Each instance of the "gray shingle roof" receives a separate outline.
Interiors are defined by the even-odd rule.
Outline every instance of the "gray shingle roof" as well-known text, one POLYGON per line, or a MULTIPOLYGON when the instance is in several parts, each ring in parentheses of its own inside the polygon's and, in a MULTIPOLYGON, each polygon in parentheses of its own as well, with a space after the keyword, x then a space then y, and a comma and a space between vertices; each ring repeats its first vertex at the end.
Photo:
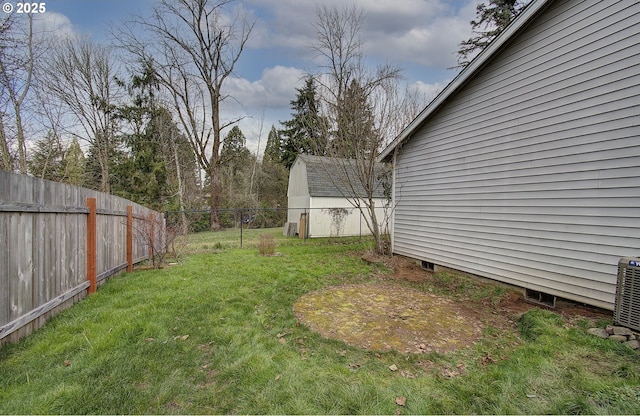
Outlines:
MULTIPOLYGON (((357 175, 357 162, 353 159, 346 159, 304 155, 299 155, 298 159, 302 160, 305 164, 307 169, 307 177, 310 197, 351 197, 356 195, 363 197, 367 195, 363 186, 357 175)), ((373 185, 373 196, 377 198, 384 198, 384 188, 381 179, 388 170, 380 163, 376 163, 374 170, 376 172, 373 185)))

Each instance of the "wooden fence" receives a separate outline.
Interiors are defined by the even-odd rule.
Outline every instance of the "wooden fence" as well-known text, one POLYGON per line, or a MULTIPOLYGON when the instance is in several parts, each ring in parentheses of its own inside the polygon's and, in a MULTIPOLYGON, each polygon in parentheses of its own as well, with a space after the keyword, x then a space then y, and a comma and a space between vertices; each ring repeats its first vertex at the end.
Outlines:
POLYGON ((73 186, 0 171, 0 344, 20 339, 41 326, 51 317, 85 297, 109 277, 126 269, 131 270, 133 265, 148 258, 151 251, 160 246, 164 237, 164 218, 161 214, 119 197, 73 186))

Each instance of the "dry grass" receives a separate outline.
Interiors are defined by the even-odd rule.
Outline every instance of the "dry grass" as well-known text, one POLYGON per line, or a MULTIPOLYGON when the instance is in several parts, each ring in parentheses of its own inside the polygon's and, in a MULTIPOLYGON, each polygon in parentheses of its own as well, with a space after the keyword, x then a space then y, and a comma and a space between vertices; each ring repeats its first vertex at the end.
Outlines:
POLYGON ((271 256, 275 254, 276 244, 273 234, 261 234, 257 244, 260 255, 265 256, 271 256))

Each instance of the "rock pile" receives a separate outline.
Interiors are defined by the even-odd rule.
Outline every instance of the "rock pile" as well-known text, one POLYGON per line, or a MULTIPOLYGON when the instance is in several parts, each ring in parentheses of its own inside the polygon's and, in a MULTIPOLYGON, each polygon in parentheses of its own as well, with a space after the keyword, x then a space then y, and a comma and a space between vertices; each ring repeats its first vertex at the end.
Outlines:
POLYGON ((587 332, 592 335, 608 339, 622 343, 635 350, 640 349, 640 336, 629 329, 625 327, 607 325, 606 328, 590 328, 587 332))

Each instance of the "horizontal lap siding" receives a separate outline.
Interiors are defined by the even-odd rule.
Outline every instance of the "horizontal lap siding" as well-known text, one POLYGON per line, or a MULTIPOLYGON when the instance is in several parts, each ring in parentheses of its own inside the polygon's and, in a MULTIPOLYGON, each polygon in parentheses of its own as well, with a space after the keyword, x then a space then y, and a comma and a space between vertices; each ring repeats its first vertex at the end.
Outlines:
POLYGON ((500 52, 418 129, 397 154, 395 179, 394 252, 606 308, 613 308, 617 260, 623 256, 640 256, 640 56, 640 4, 636 1, 604 2, 556 2, 500 52))

